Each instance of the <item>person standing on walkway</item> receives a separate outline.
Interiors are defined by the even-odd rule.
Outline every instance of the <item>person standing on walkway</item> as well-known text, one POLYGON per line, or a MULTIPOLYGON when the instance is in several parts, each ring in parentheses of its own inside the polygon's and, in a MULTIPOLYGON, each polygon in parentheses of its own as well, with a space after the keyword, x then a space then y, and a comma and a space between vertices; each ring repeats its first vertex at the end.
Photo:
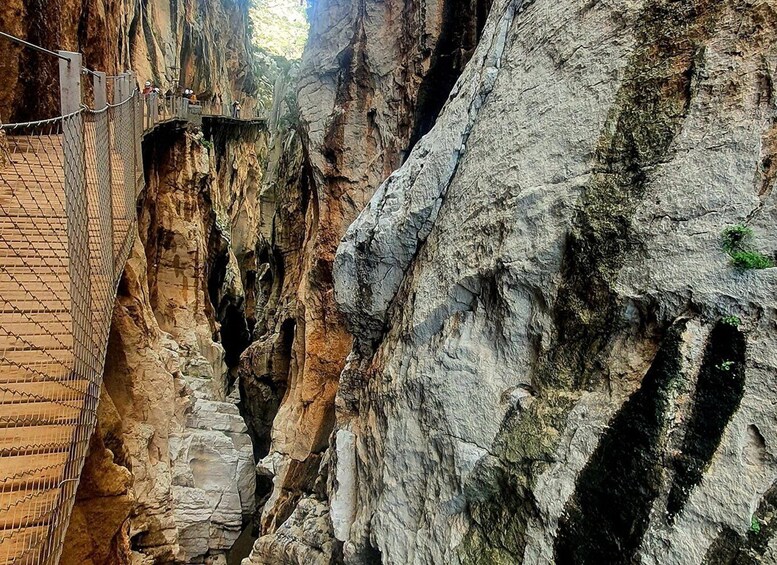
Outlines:
POLYGON ((146 81, 142 93, 143 99, 145 103, 145 115, 148 122, 146 127, 150 127, 156 120, 156 117, 152 116, 151 107, 152 109, 151 100, 151 96, 154 90, 151 81, 146 81))
POLYGON ((236 100, 235 100, 232 105, 232 118, 234 119, 238 119, 240 118, 240 114, 241 108, 240 103, 236 100))

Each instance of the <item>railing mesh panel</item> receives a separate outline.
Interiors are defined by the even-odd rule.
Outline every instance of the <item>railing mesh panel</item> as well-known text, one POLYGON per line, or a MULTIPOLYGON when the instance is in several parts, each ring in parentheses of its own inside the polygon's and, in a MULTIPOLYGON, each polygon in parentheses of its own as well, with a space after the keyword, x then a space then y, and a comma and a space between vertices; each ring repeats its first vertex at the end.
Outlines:
POLYGON ((196 125, 202 125, 202 117, 218 117, 245 120, 252 120, 258 117, 255 110, 251 112, 240 110, 228 104, 210 101, 206 102, 191 102, 185 98, 177 96, 167 96, 157 93, 151 93, 140 97, 143 108, 143 118, 142 122, 144 129, 148 130, 161 122, 177 119, 188 121, 196 125))
POLYGON ((60 553, 90 437, 94 429, 116 285, 136 234, 135 204, 142 177, 139 146, 142 129, 139 94, 122 103, 97 112, 85 110, 70 116, 32 124, 0 126, 0 387, 0 563, 26 565, 55 563, 60 553))
MULTIPOLYGON (((200 124, 203 115, 241 117, 229 106, 221 104, 195 104, 180 97, 142 96, 139 92, 100 111, 84 109, 72 115, 28 124, 0 125, 0 564, 33 565, 56 563, 60 555, 88 446, 94 429, 116 286, 136 236, 136 201, 144 182, 141 149, 142 134, 164 120, 181 120, 200 124)), ((117 77, 108 77, 108 93, 127 92, 129 81, 116 84, 117 77)), ((94 100, 94 91, 87 89, 81 99, 94 100)))

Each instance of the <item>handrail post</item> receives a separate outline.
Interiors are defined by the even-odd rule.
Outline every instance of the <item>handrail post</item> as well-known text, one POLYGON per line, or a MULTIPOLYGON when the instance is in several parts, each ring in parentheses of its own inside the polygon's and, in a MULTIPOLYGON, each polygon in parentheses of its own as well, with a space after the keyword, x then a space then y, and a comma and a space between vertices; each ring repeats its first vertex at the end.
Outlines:
MULTIPOLYGON (((129 83, 128 96, 135 96, 132 103, 134 120, 133 124, 132 136, 135 166, 133 170, 132 211, 132 219, 134 219, 136 199, 139 191, 139 182, 143 173, 142 160, 142 148, 141 144, 142 132, 144 131, 143 120, 144 105, 136 92, 136 87, 139 89, 136 72, 131 70, 127 71, 129 83)), ((153 127, 153 114, 150 118, 153 127)))
MULTIPOLYGON (((89 306, 88 207, 85 180, 85 164, 83 118, 80 114, 64 118, 63 123, 63 143, 64 177, 69 253, 69 268, 74 331, 74 344, 76 365, 85 361, 83 353, 76 350, 85 342, 85 333, 89 325, 89 306)), ((81 54, 61 51, 62 58, 59 63, 62 114, 67 116, 78 111, 81 106, 81 54)), ((87 373, 79 373, 79 378, 85 378, 87 373)))
MULTIPOLYGON (((130 220, 131 211, 126 190, 130 177, 134 176, 134 146, 130 145, 127 135, 127 130, 130 125, 132 116, 126 103, 129 89, 129 82, 127 73, 121 73, 116 80, 116 87, 114 91, 114 104, 118 104, 114 121, 114 133, 119 154, 121 159, 123 176, 119 179, 123 191, 121 195, 124 209, 123 219, 130 220)), ((116 265, 117 271, 124 266, 116 265)))
MULTIPOLYGON (((60 58, 59 67, 61 109, 64 116, 62 126, 63 164, 66 220, 68 240, 68 268, 69 272, 73 343, 73 373, 75 379, 83 379, 90 383, 82 413, 72 439, 74 447, 88 441, 94 421, 99 393, 96 377, 90 369, 95 354, 88 347, 92 315, 88 221, 88 200, 86 191, 84 130, 83 115, 77 112, 81 109, 81 82, 82 56, 78 53, 59 51, 60 58)), ((75 498, 75 488, 78 482, 67 482, 58 496, 61 503, 59 508, 63 516, 68 516, 75 498)), ((78 447, 69 456, 64 472, 64 479, 74 479, 79 476, 83 460, 77 456, 78 447)), ((53 556, 52 562, 57 562, 64 535, 64 526, 58 526, 56 530, 49 533, 49 541, 53 556)))
POLYGON ((95 106, 95 110, 100 111, 104 109, 107 105, 107 80, 105 72, 93 72, 93 83, 95 106))
POLYGON ((151 128, 157 123, 159 115, 159 106, 158 95, 155 91, 150 94, 151 98, 150 111, 152 117, 150 121, 151 121, 151 128))
POLYGON ((120 89, 121 95, 120 99, 116 102, 123 102, 127 98, 128 86, 128 81, 126 73, 122 73, 119 80, 121 91, 120 89))
POLYGON ((96 159, 98 190, 100 210, 101 246, 103 253, 103 258, 105 275, 111 278, 113 277, 113 223, 112 186, 109 145, 109 119, 107 107, 107 89, 106 72, 93 72, 93 87, 96 110, 95 123, 96 159))
POLYGON ((113 126, 114 132, 114 143, 123 162, 126 153, 126 142, 122 132, 122 128, 124 121, 125 108, 120 103, 126 98, 125 93, 124 74, 119 74, 115 79, 113 95, 113 104, 116 105, 114 112, 114 122, 113 126))

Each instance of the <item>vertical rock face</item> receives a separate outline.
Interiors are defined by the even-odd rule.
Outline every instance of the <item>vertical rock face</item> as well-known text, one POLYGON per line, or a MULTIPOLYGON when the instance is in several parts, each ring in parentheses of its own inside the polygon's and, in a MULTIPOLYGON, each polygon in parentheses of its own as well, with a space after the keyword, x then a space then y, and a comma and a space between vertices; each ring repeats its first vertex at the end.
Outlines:
POLYGON ((158 2, 146 2, 138 0, 125 0, 124 17, 129 29, 128 44, 124 47, 140 80, 151 80, 161 87, 166 87, 178 79, 178 84, 192 89, 202 98, 209 98, 215 94, 239 97, 243 100, 257 91, 251 57, 251 40, 248 23, 249 0, 206 0, 158 2))
MULTIPOLYGON (((143 0, 122 0, 114 2, 99 0, 12 0, 0 6, 0 29, 52 50, 81 51, 84 56, 84 65, 115 75, 127 69, 135 70, 141 83, 149 79, 164 90, 180 85, 191 88, 201 97, 208 98, 217 93, 221 93, 226 101, 234 97, 245 101, 248 108, 257 89, 250 53, 251 41, 248 30, 248 2, 244 0, 178 0, 154 2, 143 0)), ((26 49, 2 39, 0 43, 0 69, 3 79, 0 89, 1 120, 7 122, 50 117, 59 114, 58 62, 56 58, 26 49)))
MULTIPOLYGON (((254 341, 242 357, 238 371, 243 411, 254 442, 254 453, 258 461, 269 453, 273 421, 287 388, 289 370, 298 362, 291 355, 296 332, 297 304, 295 298, 301 275, 304 254, 303 245, 306 235, 305 218, 309 200, 302 145, 295 127, 295 104, 290 105, 293 76, 286 76, 276 84, 275 104, 269 126, 272 136, 265 173, 259 192, 259 211, 258 239, 255 256, 257 266, 249 286, 246 313, 254 341)), ((272 489, 272 474, 266 463, 260 466, 259 493, 265 498, 272 489)))
POLYGON ((202 563, 224 558, 255 510, 255 465, 251 440, 230 385, 228 354, 220 342, 227 323, 245 326, 244 284, 256 243, 253 226, 259 217, 254 191, 261 178, 267 148, 264 124, 229 125, 206 120, 209 140, 201 133, 169 124, 145 138, 146 192, 141 196, 140 237, 122 278, 114 314, 99 418, 100 430, 93 441, 62 563, 129 563, 130 555, 139 562, 202 563), (233 317, 223 318, 222 302, 229 302, 233 317), (102 521, 100 530, 81 526, 96 519, 102 521))
MULTIPOLYGON (((88 456, 83 473, 84 480, 80 485, 77 501, 71 517, 60 563, 105 564, 109 563, 124 564, 131 561, 128 517, 135 501, 131 488, 133 480, 132 474, 128 468, 116 461, 116 454, 106 447, 107 433, 99 428, 92 437, 88 456)), ((106 422, 105 407, 110 401, 103 404, 101 419, 106 422)))
POLYGON ((432 131, 418 143, 406 163, 381 186, 341 243, 334 268, 336 298, 355 335, 355 346, 340 382, 330 498, 331 521, 348 563, 424 564, 441 563, 700 563, 773 562, 777 559, 773 522, 776 442, 773 378, 777 365, 775 332, 777 271, 736 269, 720 244, 726 226, 749 225, 759 249, 772 256, 777 248, 772 175, 777 12, 771 2, 677 0, 606 2, 497 0, 480 43, 432 131))
MULTIPOLYGON (((640 564, 777 563, 777 433, 773 376, 777 371, 777 270, 735 268, 720 241, 729 226, 747 226, 758 249, 775 259, 775 71, 777 67, 777 7, 769 0, 519 0, 418 2, 321 0, 313 3, 311 39, 298 75, 297 102, 286 81, 278 82, 271 129, 210 122, 204 132, 160 129, 147 141, 148 187, 141 205, 140 236, 119 287, 99 417, 70 530, 63 563, 221 563, 254 509, 254 461, 258 462, 262 534, 246 564, 640 564)), ((87 40, 121 45, 110 69, 138 63, 142 78, 177 73, 202 92, 248 86, 240 34, 228 36, 224 21, 243 29, 245 4, 216 1, 112 4, 10 0, 0 13, 10 28, 72 48, 87 40)), ((47 90, 21 111, 20 84, 29 99, 51 70, 13 49, 0 63, 13 76, 0 95, 17 116, 56 107, 47 90), (36 80, 23 72, 40 67, 36 80)))
POLYGON ((210 196, 210 160, 204 138, 167 129, 158 131, 147 143, 151 153, 144 156, 148 173, 145 204, 139 218, 139 229, 149 258, 149 281, 151 305, 161 330, 168 333, 186 350, 187 374, 209 380, 220 379, 213 383, 212 393, 223 399, 227 388, 223 346, 215 342, 216 324, 215 315, 208 291, 208 275, 211 262, 210 251, 211 234, 218 228, 210 196), (170 135, 173 139, 165 139, 165 135, 170 135))
MULTIPOLYGON (((220 342, 221 319, 217 318, 211 297, 231 296, 237 317, 242 306, 242 276, 235 253, 244 256, 246 247, 231 248, 233 229, 256 217, 255 202, 246 192, 253 190, 253 178, 261 175, 260 161, 266 148, 261 125, 246 125, 244 135, 236 136, 213 125, 208 129, 221 135, 210 142, 198 133, 159 130, 149 142, 146 201, 139 222, 147 256, 151 307, 161 330, 170 334, 178 349, 181 375, 179 395, 186 396, 184 417, 169 440, 173 515, 179 533, 177 562, 195 563, 207 555, 227 551, 237 538, 245 521, 253 514, 255 483, 253 452, 246 428, 232 397, 227 397, 230 387, 225 351, 220 342)), ((234 238, 237 243, 250 236, 250 232, 234 238)))
MULTIPOLYGON (((421 3, 323 0, 312 4, 310 41, 299 71, 298 107, 290 117, 300 125, 301 139, 288 137, 293 156, 301 142, 299 157, 281 159, 279 182, 265 189, 266 213, 275 220, 264 229, 266 267, 260 281, 263 296, 257 302, 256 341, 245 354, 241 370, 241 384, 247 404, 255 404, 249 422, 261 437, 257 456, 263 457, 259 471, 273 478, 273 487, 261 521, 264 533, 273 532, 291 514, 299 497, 311 492, 335 422, 334 400, 340 374, 353 341, 334 302, 332 265, 338 241, 381 182, 399 166, 412 145, 432 125, 450 89, 474 49, 488 9, 488 0, 421 3)), ((317 513, 315 500, 304 513, 317 513)), ((305 563, 302 552, 295 558, 305 563)))
POLYGON ((182 411, 181 402, 176 392, 175 374, 179 364, 177 346, 159 328, 150 305, 146 256, 139 240, 134 247, 121 279, 113 315, 103 387, 98 415, 100 443, 93 440, 78 492, 78 498, 68 532, 61 563, 92 563, 99 565, 110 563, 129 563, 129 555, 114 552, 113 535, 91 536, 92 528, 77 529, 77 518, 83 514, 85 525, 95 521, 106 522, 103 515, 93 513, 81 500, 87 485, 101 477, 92 471, 90 463, 101 443, 112 451, 114 463, 122 467, 109 473, 97 468, 106 475, 120 476, 125 472, 131 473, 132 479, 130 491, 133 499, 129 507, 116 508, 112 498, 96 498, 94 506, 114 513, 120 519, 115 534, 129 548, 131 535, 133 545, 153 549, 150 554, 170 559, 178 549, 172 507, 169 444, 172 423, 182 411))

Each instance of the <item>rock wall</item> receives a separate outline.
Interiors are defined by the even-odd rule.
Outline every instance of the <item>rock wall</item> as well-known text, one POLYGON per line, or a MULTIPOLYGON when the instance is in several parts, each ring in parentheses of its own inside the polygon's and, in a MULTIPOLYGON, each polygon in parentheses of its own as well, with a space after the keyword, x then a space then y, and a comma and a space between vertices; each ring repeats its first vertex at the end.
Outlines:
POLYGON ((179 363, 177 347, 159 328, 150 305, 146 256, 141 242, 137 240, 121 279, 114 308, 104 380, 98 414, 98 426, 82 476, 61 563, 91 563, 95 565, 130 563, 130 554, 115 551, 123 546, 129 549, 131 536, 135 545, 158 548, 152 554, 169 559, 178 551, 172 507, 169 444, 171 422, 182 416, 183 408, 176 392, 175 376, 179 363), (111 498, 89 493, 90 482, 109 479, 113 482, 126 473, 130 474, 129 488, 130 504, 117 507, 111 498), (108 448, 117 467, 110 470, 92 467, 91 460, 104 458, 102 446, 108 448), (100 531, 94 536, 91 524, 98 521, 102 524, 117 524, 113 533, 100 531), (94 499, 94 505, 87 506, 82 500, 88 497, 94 499), (113 539, 118 539, 122 543, 114 545, 113 539), (87 527, 78 527, 82 521, 87 527))
MULTIPOLYGON (((255 256, 257 267, 247 292, 252 292, 246 309, 253 342, 240 359, 238 372, 243 412, 254 443, 254 454, 258 461, 268 455, 273 421, 286 391, 288 374, 296 359, 292 359, 292 344, 295 338, 296 320, 299 311, 294 297, 301 280, 306 232, 305 218, 310 196, 306 190, 307 184, 301 140, 295 126, 296 107, 293 102, 292 87, 294 79, 293 73, 277 82, 274 106, 269 127, 271 138, 266 170, 259 191, 259 213, 258 238, 255 256), (276 328, 279 319, 281 328, 276 328)), ((272 469, 265 463, 259 466, 259 493, 264 503, 272 490, 272 469)))
MULTIPOLYGON (((258 460, 261 533, 246 564, 598 564, 602 563, 703 564, 777 562, 777 479, 774 395, 777 270, 737 268, 721 243, 724 230, 733 226, 772 262, 775 256, 775 72, 777 65, 777 7, 769 0, 519 0, 418 2, 321 0, 313 3, 311 39, 299 72, 296 102, 286 82, 278 83, 271 129, 206 124, 204 132, 162 129, 146 145, 148 188, 141 208, 140 237, 124 274, 116 307, 99 421, 79 491, 63 563, 220 563, 255 509, 253 463, 258 460)), ((244 5, 202 0, 170 5, 103 4, 10 0, 0 14, 32 39, 75 46, 89 38, 119 46, 115 68, 135 62, 144 76, 160 78, 176 65, 196 89, 248 88, 241 66, 242 49, 217 21, 241 26, 244 5)), ((16 108, 36 98, 13 116, 46 113, 56 102, 24 72, 47 69, 14 50, 0 65, 14 76, 0 91, 0 101, 16 108)))
MULTIPOLYGON (((774 409, 776 269, 737 269, 722 246, 721 234, 730 226, 745 225, 754 233, 752 245, 772 258, 777 247, 773 182, 777 9, 772 1, 656 1, 496 0, 480 44, 432 131, 417 144, 408 161, 380 187, 340 244, 334 271, 336 298, 356 338, 340 384, 330 497, 333 533, 343 543, 345 563, 427 564, 438 563, 624 563, 699 564, 776 562, 774 523, 777 432, 774 409)), ((293 543, 304 548, 310 540, 298 535, 293 543)))
POLYGON ((225 132, 215 123, 209 128, 222 134, 209 140, 197 131, 158 131, 147 143, 147 189, 139 223, 148 261, 150 303, 161 330, 168 333, 178 347, 181 379, 179 395, 188 399, 182 426, 170 441, 173 516, 179 533, 177 562, 194 564, 205 555, 228 551, 254 511, 255 474, 251 442, 231 391, 226 354, 222 341, 222 324, 211 297, 231 296, 236 309, 241 307, 242 278, 236 253, 243 257, 245 239, 251 237, 251 231, 232 237, 234 228, 245 228, 257 214, 249 194, 261 172, 266 145, 261 124, 227 125, 225 132), (233 135, 236 127, 243 129, 242 135, 233 135))
POLYGON ((144 140, 147 187, 140 200, 139 237, 122 278, 113 317, 98 427, 81 483, 62 563, 153 563, 209 563, 222 561, 255 512, 255 466, 252 445, 230 381, 227 350, 221 345, 224 320, 213 297, 228 301, 245 326, 243 280, 255 243, 253 224, 258 217, 257 200, 251 195, 262 176, 267 148, 263 123, 237 125, 206 119, 209 140, 200 132, 173 123, 158 129, 144 140), (84 527, 99 518, 102 528, 84 527))
POLYGON ((240 373, 244 400, 251 410, 248 425, 256 430, 260 472, 272 478, 273 486, 263 510, 262 532, 271 534, 291 515, 299 498, 312 492, 335 421, 334 401, 340 374, 353 341, 333 300, 332 264, 338 241, 383 179, 399 166, 413 144, 430 127, 475 46, 488 9, 488 2, 451 0, 437 3, 319 1, 311 4, 311 36, 299 71, 297 103, 285 116, 300 134, 280 136, 289 151, 279 160, 281 175, 264 189, 266 221, 263 229, 265 265, 254 343, 244 355, 240 373))
MULTIPOLYGON (((177 86, 193 88, 201 99, 208 99, 218 92, 225 101, 241 99, 247 112, 258 87, 251 54, 247 0, 178 0, 159 2, 140 0, 123 0, 112 2, 101 0, 11 0, 0 6, 0 29, 51 50, 81 51, 86 67, 114 74, 130 69, 137 72, 139 83, 151 80, 164 91, 177 86)), ((0 69, 4 78, 0 87, 0 120, 7 122, 46 118, 59 114, 58 59, 1 39, 0 44, 0 69)))

